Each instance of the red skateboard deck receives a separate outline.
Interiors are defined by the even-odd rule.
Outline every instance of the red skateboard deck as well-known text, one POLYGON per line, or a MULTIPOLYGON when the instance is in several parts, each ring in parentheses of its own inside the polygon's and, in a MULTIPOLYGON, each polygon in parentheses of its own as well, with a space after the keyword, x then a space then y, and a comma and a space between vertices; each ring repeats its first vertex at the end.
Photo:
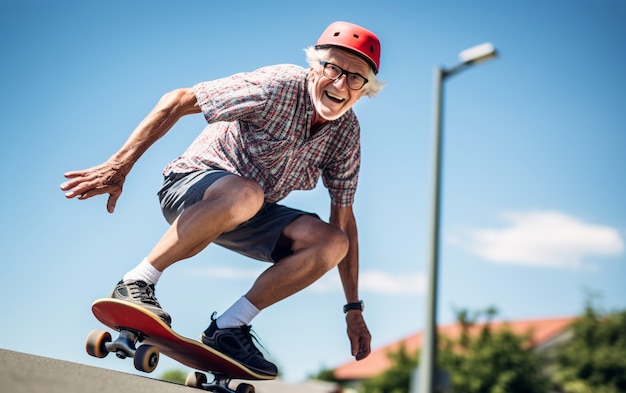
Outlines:
MULTIPOLYGON (((91 307, 96 318, 105 325, 121 333, 117 341, 129 341, 121 336, 125 331, 138 332, 136 340, 132 339, 131 348, 138 341, 145 344, 137 348, 138 355, 141 347, 150 346, 156 347, 161 353, 191 368, 208 372, 223 379, 270 380, 276 377, 257 373, 242 365, 236 361, 198 341, 189 339, 178 334, 157 316, 143 308, 128 302, 110 298, 96 300, 91 307)), ((135 357, 135 353, 130 354, 119 353, 119 347, 107 348, 104 342, 94 343, 92 337, 93 333, 87 341, 88 352, 94 356, 103 357, 110 352, 117 352, 118 357, 135 357), (93 349, 97 354, 89 352, 90 340, 93 349), (103 356, 98 355, 104 351, 103 356)), ((158 360, 158 352, 154 364, 153 370, 158 360)), ((143 362, 150 362, 149 356, 143 362)), ((145 351, 141 351, 141 355, 143 358, 145 351)), ((126 348, 122 343, 122 351, 126 348)), ((135 366, 140 369, 135 361, 135 366)))

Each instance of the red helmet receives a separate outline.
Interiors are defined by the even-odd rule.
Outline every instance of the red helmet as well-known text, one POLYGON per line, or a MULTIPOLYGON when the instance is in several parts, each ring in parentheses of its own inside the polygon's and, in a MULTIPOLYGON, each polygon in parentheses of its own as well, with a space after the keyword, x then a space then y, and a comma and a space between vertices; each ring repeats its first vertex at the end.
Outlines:
POLYGON ((372 67, 375 74, 379 71, 381 47, 378 37, 370 31, 360 26, 346 22, 339 21, 333 23, 327 27, 316 43, 316 48, 334 47, 338 47, 350 50, 363 57, 372 67))

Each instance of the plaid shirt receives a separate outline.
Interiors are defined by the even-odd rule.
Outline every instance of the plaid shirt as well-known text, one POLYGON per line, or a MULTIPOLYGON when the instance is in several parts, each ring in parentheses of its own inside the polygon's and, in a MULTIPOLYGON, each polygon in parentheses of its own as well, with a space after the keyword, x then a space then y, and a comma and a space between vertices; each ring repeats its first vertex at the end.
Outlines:
POLYGON ((360 164, 360 127, 354 112, 350 110, 337 120, 325 124, 318 132, 311 136, 311 122, 314 110, 307 88, 308 71, 296 65, 277 65, 263 68, 250 73, 242 73, 194 86, 196 98, 208 125, 181 157, 171 162, 164 170, 165 175, 171 172, 181 173, 212 168, 219 168, 257 181, 264 191, 267 202, 275 202, 284 198, 293 190, 313 190, 321 176, 334 205, 349 206, 354 202, 360 164))

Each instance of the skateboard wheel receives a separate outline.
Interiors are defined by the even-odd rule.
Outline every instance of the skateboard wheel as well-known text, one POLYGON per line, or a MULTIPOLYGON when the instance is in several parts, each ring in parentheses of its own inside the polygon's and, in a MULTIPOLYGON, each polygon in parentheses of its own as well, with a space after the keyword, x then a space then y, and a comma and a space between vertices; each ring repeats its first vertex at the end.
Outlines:
POLYGON ((245 383, 242 383, 237 386, 235 393, 255 393, 255 390, 253 386, 249 384, 245 383))
POLYGON ((198 388, 202 388, 202 384, 206 384, 207 382, 207 377, 204 373, 198 372, 192 372, 187 375, 187 377, 185 381, 185 386, 198 388))
POLYGON ((106 348, 106 344, 112 340, 109 332, 100 330, 94 329, 89 334, 86 340, 86 352, 93 357, 102 358, 106 357, 109 353, 106 348))
POLYGON ((156 369, 159 359, 159 351, 156 347, 149 345, 142 345, 137 348, 135 353, 134 360, 134 365, 137 370, 143 372, 150 373, 156 369))

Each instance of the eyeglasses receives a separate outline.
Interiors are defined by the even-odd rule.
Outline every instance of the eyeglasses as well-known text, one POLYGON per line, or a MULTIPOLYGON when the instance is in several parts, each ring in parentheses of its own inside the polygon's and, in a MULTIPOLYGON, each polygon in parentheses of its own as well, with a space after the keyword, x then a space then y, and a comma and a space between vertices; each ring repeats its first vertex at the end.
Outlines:
POLYGON ((320 63, 323 67, 323 75, 328 78, 334 81, 340 78, 344 75, 346 75, 346 83, 350 89, 357 90, 361 89, 369 80, 357 73, 349 72, 338 66, 332 63, 324 61, 320 61, 320 63))

